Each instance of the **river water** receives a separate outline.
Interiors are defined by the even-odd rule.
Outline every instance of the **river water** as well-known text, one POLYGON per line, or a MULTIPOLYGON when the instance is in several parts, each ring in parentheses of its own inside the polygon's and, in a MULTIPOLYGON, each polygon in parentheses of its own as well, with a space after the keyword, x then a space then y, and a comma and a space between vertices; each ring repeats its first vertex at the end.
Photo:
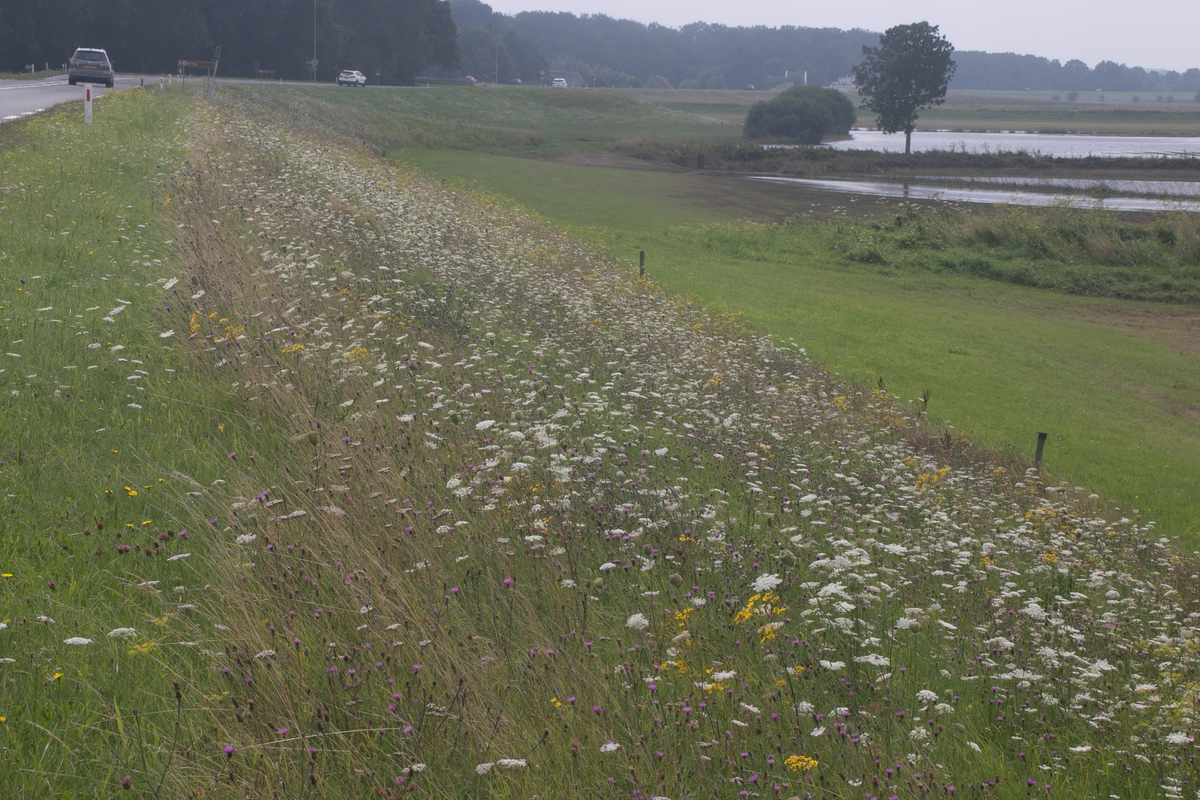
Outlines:
MULTIPOLYGON (((868 181, 793 178, 774 176, 749 176, 750 180, 787 185, 795 185, 822 190, 863 195, 914 199, 992 204, 1003 203, 1032 206, 1069 206, 1081 208, 1100 208, 1119 211, 1177 211, 1200 212, 1200 199, 1184 200, 1150 196, 1110 196, 1096 197, 1050 192, 1023 191, 1015 188, 978 188, 964 178, 962 186, 937 185, 933 183, 868 181)), ((1054 189, 1048 181, 1045 187, 1054 189)))
MULTIPOLYGON (((917 130, 912 135, 912 149, 916 151, 937 150, 983 153, 992 152, 1026 152, 1043 156, 1080 157, 1091 155, 1109 157, 1200 156, 1200 137, 1111 136, 1072 134, 1048 134, 1021 132, 1002 132, 988 133, 917 130)), ((830 147, 843 150, 873 150, 889 152, 904 152, 905 138, 903 134, 887 134, 874 130, 853 130, 851 139, 829 143, 830 147)))

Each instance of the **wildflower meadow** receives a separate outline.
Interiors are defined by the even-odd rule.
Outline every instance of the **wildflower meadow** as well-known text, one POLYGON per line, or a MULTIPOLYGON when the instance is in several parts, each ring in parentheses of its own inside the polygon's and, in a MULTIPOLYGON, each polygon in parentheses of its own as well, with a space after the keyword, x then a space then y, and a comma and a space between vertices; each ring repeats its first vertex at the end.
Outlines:
POLYGON ((0 315, 4 335, 0 434, 0 781, 9 797, 290 797, 905 798, 945 794, 1005 798, 1199 798, 1200 611, 1195 542, 1104 507, 1093 493, 929 427, 918 404, 823 373, 804 350, 670 296, 629 268, 492 197, 451 189, 330 135, 285 124, 243 100, 196 106, 186 93, 128 91, 104 98, 93 131, 62 110, 4 130, 0 144, 0 315))

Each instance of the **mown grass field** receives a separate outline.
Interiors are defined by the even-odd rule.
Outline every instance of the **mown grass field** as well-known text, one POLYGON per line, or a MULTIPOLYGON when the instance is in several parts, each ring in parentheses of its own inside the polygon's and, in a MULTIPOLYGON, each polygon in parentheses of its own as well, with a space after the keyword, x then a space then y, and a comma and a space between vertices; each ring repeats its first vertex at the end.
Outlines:
MULTIPOLYGON (((944 104, 921 111, 917 123, 918 130, 995 131, 999 130, 1056 133, 1091 133, 1113 135, 1174 136, 1194 137, 1200 134, 1200 105, 1191 94, 1175 94, 1112 92, 1105 93, 1081 92, 1077 100, 1069 101, 1067 92, 1011 92, 968 90, 951 90, 944 104)), ((626 95, 662 108, 697 115, 707 120, 740 126, 750 105, 773 96, 772 92, 687 90, 621 90, 626 95)), ((870 128, 874 118, 869 111, 859 110, 858 127, 870 128)), ((857 95, 849 96, 858 103, 857 95)))
POLYGON ((36 72, 30 72, 8 73, 0 72, 0 80, 42 80, 55 77, 66 76, 67 70, 40 70, 36 72))
MULTIPOLYGON (((388 162, 315 116, 303 95, 289 108, 221 92, 210 109, 183 92, 109 92, 86 129, 72 105, 0 130, 0 333, 5 340, 0 447, 0 781, 6 797, 478 797, 701 798, 959 794, 983 797, 1187 796, 1195 769, 1200 660, 1195 556, 1162 525, 933 425, 937 393, 924 411, 904 396, 829 376, 797 345, 750 333, 738 315, 713 314, 633 277, 627 264, 485 192, 465 190, 388 162)), ((709 247, 747 263, 768 230, 708 227, 709 247)))

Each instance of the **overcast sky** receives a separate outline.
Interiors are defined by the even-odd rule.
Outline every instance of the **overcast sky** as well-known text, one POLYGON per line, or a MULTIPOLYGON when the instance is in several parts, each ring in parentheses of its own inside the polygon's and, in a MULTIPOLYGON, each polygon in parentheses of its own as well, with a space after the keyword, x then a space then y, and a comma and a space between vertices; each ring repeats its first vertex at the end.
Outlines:
POLYGON ((1090 0, 1005 0, 989 3, 962 0, 858 0, 851 2, 810 3, 799 0, 484 0, 496 10, 509 15, 528 10, 568 11, 577 14, 594 13, 675 27, 698 21, 735 26, 750 25, 855 28, 881 32, 891 26, 925 20, 938 27, 956 49, 1032 54, 1066 62, 1074 57, 1094 67, 1098 61, 1110 60, 1130 66, 1182 70, 1200 66, 1200 4, 1195 0, 1090 0))

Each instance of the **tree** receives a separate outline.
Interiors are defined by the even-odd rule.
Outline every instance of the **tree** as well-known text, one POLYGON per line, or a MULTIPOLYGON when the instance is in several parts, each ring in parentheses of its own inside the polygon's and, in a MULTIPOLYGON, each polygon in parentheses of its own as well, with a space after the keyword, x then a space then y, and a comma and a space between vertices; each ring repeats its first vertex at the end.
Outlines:
POLYGON ((950 58, 955 48, 939 33, 938 27, 922 22, 892 27, 881 35, 879 47, 862 46, 863 61, 853 68, 854 82, 864 100, 862 107, 877 113, 877 127, 886 133, 906 132, 906 154, 911 153, 911 135, 918 117, 917 110, 943 103, 949 82, 955 71, 955 62, 950 58))

